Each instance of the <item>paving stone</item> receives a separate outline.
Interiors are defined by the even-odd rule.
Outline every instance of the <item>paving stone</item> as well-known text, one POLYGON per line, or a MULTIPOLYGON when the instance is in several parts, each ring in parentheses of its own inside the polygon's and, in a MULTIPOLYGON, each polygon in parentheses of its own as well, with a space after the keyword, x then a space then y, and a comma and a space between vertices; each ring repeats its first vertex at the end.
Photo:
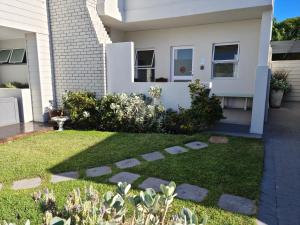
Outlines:
POLYGON ((129 159, 125 160, 115 163, 115 164, 118 168, 122 169, 131 168, 141 164, 140 161, 134 158, 129 159))
POLYGON ((159 152, 154 152, 150 153, 142 155, 142 158, 146 160, 147 161, 154 161, 166 158, 164 156, 164 155, 159 152))
POLYGON ((79 173, 75 171, 70 171, 72 172, 68 172, 52 175, 51 180, 52 183, 58 183, 60 182, 73 180, 77 179, 79 177, 79 173))
POLYGON ((220 198, 218 204, 219 207, 225 210, 242 214, 249 215, 253 215, 255 214, 257 209, 255 203, 254 205, 254 201, 250 200, 249 199, 237 196, 225 194, 223 194, 220 198))
POLYGON ((120 173, 119 173, 115 175, 109 179, 109 182, 114 183, 122 182, 126 182, 130 184, 131 184, 141 176, 138 174, 131 173, 127 172, 122 172, 120 173))
POLYGON ((208 146, 208 144, 202 142, 196 141, 195 142, 191 142, 184 145, 187 147, 194 150, 199 150, 205 148, 209 147, 208 146))
POLYGON ((89 177, 97 177, 105 175, 112 173, 112 172, 111 168, 107 166, 102 166, 104 167, 100 167, 88 169, 86 171, 86 176, 89 177))
POLYGON ((180 146, 175 146, 167 148, 164 150, 170 154, 174 154, 172 155, 184 153, 188 151, 187 149, 180 146))
POLYGON ((1 182, 0 185, 0 191, 3 187, 3 184, 1 182))
POLYGON ((179 198, 186 200, 192 200, 197 202, 201 202, 205 199, 208 194, 208 190, 194 185, 186 184, 182 184, 178 186, 176 190, 177 196, 179 198))
POLYGON ((143 183, 139 185, 139 188, 144 189, 144 190, 148 188, 152 188, 153 189, 157 192, 160 192, 160 185, 162 184, 167 185, 171 182, 164 180, 158 178, 150 177, 143 181, 143 183))
POLYGON ((41 178, 37 177, 38 178, 26 179, 25 179, 13 182, 12 189, 15 190, 19 190, 35 188, 41 185, 41 178))
POLYGON ((210 143, 217 144, 228 144, 229 141, 227 137, 221 136, 211 136, 209 140, 210 143))

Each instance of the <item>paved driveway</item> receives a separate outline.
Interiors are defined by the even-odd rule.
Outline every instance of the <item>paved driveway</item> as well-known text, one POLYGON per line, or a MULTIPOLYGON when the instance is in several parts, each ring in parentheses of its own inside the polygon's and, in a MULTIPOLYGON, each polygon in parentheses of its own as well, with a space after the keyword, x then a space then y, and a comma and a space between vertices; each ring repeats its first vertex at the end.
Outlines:
POLYGON ((268 225, 300 225, 300 103, 289 103, 278 109, 272 109, 270 113, 270 119, 266 127, 265 134, 265 164, 259 213, 259 220, 268 225))

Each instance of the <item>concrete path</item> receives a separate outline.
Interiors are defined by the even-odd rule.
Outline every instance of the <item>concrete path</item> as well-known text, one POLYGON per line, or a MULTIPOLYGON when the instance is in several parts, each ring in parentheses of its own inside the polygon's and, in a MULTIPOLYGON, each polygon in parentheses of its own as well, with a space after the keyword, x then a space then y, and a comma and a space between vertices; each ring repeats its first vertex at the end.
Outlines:
POLYGON ((269 121, 266 127, 265 134, 265 164, 263 181, 262 183, 261 198, 258 217, 262 223, 270 225, 300 225, 300 103, 289 103, 278 109, 272 109, 270 113, 269 121))

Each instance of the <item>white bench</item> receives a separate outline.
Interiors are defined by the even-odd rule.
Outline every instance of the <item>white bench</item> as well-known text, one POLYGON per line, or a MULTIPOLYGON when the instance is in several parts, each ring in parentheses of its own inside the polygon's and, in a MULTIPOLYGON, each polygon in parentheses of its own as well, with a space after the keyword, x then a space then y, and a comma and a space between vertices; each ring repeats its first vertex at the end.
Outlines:
POLYGON ((243 107, 246 112, 248 108, 248 99, 252 98, 255 96, 252 94, 246 94, 230 93, 215 93, 216 96, 221 98, 221 107, 224 108, 225 106, 225 102, 227 98, 244 98, 244 107, 243 107))

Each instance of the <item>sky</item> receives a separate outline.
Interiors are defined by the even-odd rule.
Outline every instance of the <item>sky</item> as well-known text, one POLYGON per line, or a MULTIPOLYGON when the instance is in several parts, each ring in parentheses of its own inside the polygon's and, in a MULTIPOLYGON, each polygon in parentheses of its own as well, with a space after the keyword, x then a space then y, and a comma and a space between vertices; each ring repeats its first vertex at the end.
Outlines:
POLYGON ((275 9, 274 14, 278 21, 281 21, 287 18, 295 17, 300 16, 300 0, 274 0, 275 2, 275 9))

